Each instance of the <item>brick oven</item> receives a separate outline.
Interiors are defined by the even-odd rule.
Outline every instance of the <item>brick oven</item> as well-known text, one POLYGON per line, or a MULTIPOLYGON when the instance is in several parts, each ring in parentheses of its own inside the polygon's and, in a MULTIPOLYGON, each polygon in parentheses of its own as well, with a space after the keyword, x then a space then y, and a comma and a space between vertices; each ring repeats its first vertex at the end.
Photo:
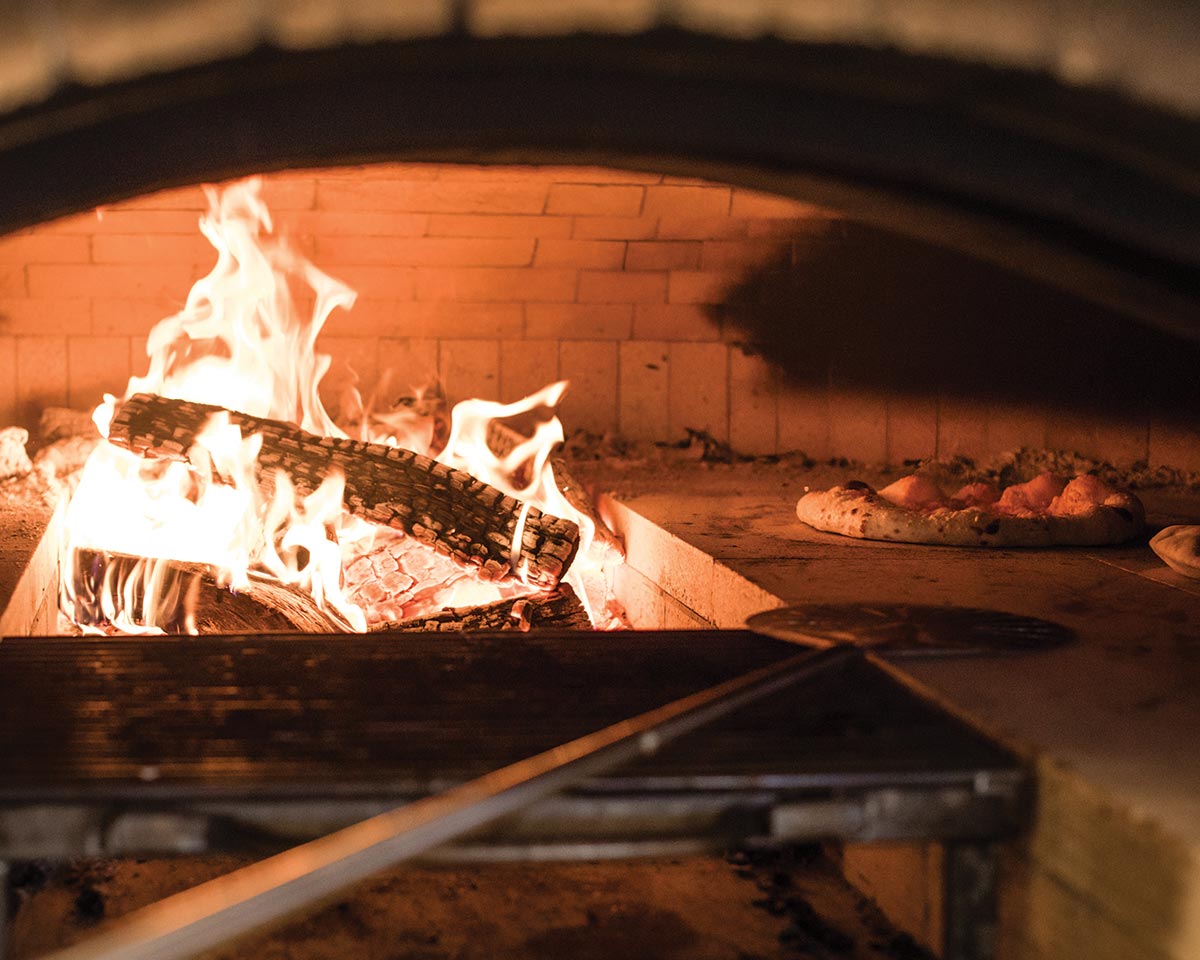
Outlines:
MULTIPOLYGON (((667 444, 685 439, 692 428, 749 455, 804 454, 885 463, 958 455, 983 458, 1025 446, 1061 449, 1129 466, 1200 468, 1187 430, 1193 408, 1184 372, 1196 358, 1186 341, 1133 326, 1115 312, 926 243, 901 238, 831 208, 717 181, 608 167, 393 163, 267 174, 263 192, 280 233, 359 293, 352 311, 335 311, 319 345, 336 358, 326 394, 353 374, 367 393, 389 367, 414 385, 439 381, 453 400, 472 395, 509 402, 561 377, 573 384, 560 410, 569 428, 667 444)), ((145 368, 145 336, 154 323, 179 309, 190 285, 210 269, 216 253, 195 227, 208 202, 198 185, 144 195, 19 231, 4 238, 4 421, 33 427, 46 406, 85 407, 145 368)))
MULTIPOLYGON (((1029 657, 904 661, 904 681, 1014 752, 1037 781, 1032 813, 993 873, 945 853, 927 819, 878 807, 824 808, 840 873, 913 942, 953 956, 1047 957, 1188 957, 1198 942, 1195 761, 1187 747, 1200 722, 1193 686, 1200 588, 1159 564, 1146 546, 1034 553, 837 544, 799 531, 790 508, 808 483, 894 475, 921 461, 997 463, 1022 448, 1133 479, 1143 487, 1152 526, 1200 519, 1196 308, 1200 242, 1194 52, 1178 40, 1197 24, 1181 10, 1109 21, 1094 11, 991 13, 983 5, 885 4, 871 10, 821 4, 569 3, 552 12, 510 0, 449 4, 239 4, 65 7, 52 29, 34 4, 7 39, 13 70, 0 74, 0 227, 0 422, 35 429, 45 407, 87 408, 144 370, 147 334, 210 268, 214 254, 196 227, 207 202, 200 185, 258 175, 278 233, 359 294, 352 311, 334 311, 317 346, 335 358, 322 392, 333 407, 349 382, 368 394, 390 369, 406 387, 439 382, 449 397, 514 401, 559 378, 572 383, 559 414, 585 452, 627 443, 625 462, 577 462, 628 555, 611 581, 635 628, 689 631, 701 666, 756 612, 789 603, 952 605, 1053 620, 1077 636, 1073 645, 1029 657), (997 935, 954 945, 943 916, 963 911, 946 879, 957 868, 1002 891, 997 935)), ((220 831, 256 830, 216 802, 59 830, 95 852, 127 853, 157 836, 172 850, 221 849, 220 831)), ((9 523, 7 634, 53 634, 54 545, 9 523)), ((15 849, 56 849, 55 828, 29 818, 15 849)), ((686 945, 649 912, 629 928, 686 945)), ((197 657, 216 685, 222 652, 201 646, 197 657)), ((738 631, 739 664, 757 666, 754 641, 738 631)), ((31 956, 59 944, 24 931, 31 956)), ((792 938, 787 950, 849 950, 792 938)), ((375 813, 381 801, 356 796, 353 813, 375 813)), ((617 684, 602 656, 589 669, 617 684)))
MULTIPOLYGON (((453 399, 474 395, 511 402, 560 377, 573 382, 562 415, 573 428, 643 440, 679 439, 692 426, 753 455, 810 447, 816 457, 846 445, 833 422, 801 427, 785 416, 783 438, 777 438, 778 390, 769 364, 752 350, 730 346, 750 334, 721 325, 722 302, 745 273, 821 247, 855 245, 844 217, 816 206, 710 181, 597 167, 426 164, 408 163, 269 174, 262 192, 278 225, 314 260, 359 291, 353 312, 339 312, 326 327, 322 347, 351 367, 367 392, 383 369, 393 367, 416 384, 439 380, 453 399)), ((87 406, 91 398, 119 390, 145 355, 145 335, 154 323, 177 309, 190 284, 208 271, 216 254, 195 228, 207 202, 198 186, 139 197, 24 231, 5 239, 2 256, 13 268, 4 292, 10 388, 5 420, 33 426, 45 406, 87 406)), ((863 456, 885 456, 882 434, 860 449, 863 456)))

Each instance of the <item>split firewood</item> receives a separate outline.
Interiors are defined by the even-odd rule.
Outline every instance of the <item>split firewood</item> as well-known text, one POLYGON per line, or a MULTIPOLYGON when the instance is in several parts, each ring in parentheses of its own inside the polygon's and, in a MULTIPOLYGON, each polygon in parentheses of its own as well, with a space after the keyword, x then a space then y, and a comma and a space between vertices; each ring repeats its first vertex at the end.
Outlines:
MULTIPOLYGON (((188 561, 160 560, 156 576, 163 585, 162 594, 173 598, 155 620, 166 633, 185 633, 185 609, 190 608, 200 634, 267 632, 344 633, 349 627, 336 616, 321 609, 309 595, 284 583, 253 577, 248 585, 236 591, 218 585, 216 570, 207 565, 188 561)), ((446 608, 400 621, 373 623, 372 632, 461 631, 497 631, 541 629, 592 629, 587 612, 570 586, 564 583, 551 593, 505 599, 473 607, 446 608)), ((74 555, 73 570, 63 572, 73 577, 78 603, 94 612, 100 609, 99 596, 105 580, 118 582, 133 573, 143 558, 117 553, 81 550, 74 555)), ((145 622, 146 611, 125 611, 134 622, 145 622)), ((80 619, 91 619, 84 608, 76 611, 80 619)))
POLYGON ((240 593, 259 605, 283 617, 298 631, 309 633, 341 633, 350 632, 350 625, 331 612, 327 612, 319 607, 310 595, 292 586, 275 581, 252 577, 248 586, 242 589, 240 593))
MULTIPOLYGON (((128 577, 138 575, 139 564, 152 561, 159 565, 156 575, 166 608, 156 614, 156 624, 167 633, 185 633, 185 612, 191 607, 198 631, 203 634, 276 631, 314 633, 349 633, 349 626, 334 614, 321 610, 310 595, 296 588, 276 581, 252 578, 249 584, 235 592, 219 585, 216 570, 207 564, 176 560, 151 561, 127 554, 83 549, 74 553, 72 570, 63 570, 63 575, 72 577, 76 599, 75 620, 98 620, 101 593, 106 583, 121 583, 128 577)), ((134 622, 145 623, 149 612, 140 609, 123 611, 134 622)), ((135 596, 142 602, 144 591, 117 590, 120 597, 135 596)))
POLYGON ((269 489, 277 468, 288 475, 302 496, 312 492, 332 470, 340 470, 345 478, 344 501, 347 511, 382 525, 398 528, 441 553, 474 567, 484 579, 499 580, 513 576, 511 560, 518 526, 520 531, 520 562, 532 584, 552 589, 566 573, 578 548, 578 527, 572 522, 524 504, 468 474, 407 450, 354 440, 315 436, 287 423, 255 417, 213 406, 138 393, 124 402, 111 423, 109 441, 143 456, 184 459, 211 414, 224 411, 244 435, 261 434, 262 447, 258 463, 260 482, 269 489))
POLYGON ((347 625, 324 613, 307 594, 281 583, 253 579, 249 588, 236 592, 219 586, 207 575, 202 575, 193 589, 195 626, 200 634, 228 634, 274 632, 333 633, 349 633, 347 625))
POLYGON ((383 623, 372 627, 372 632, 420 632, 503 631, 541 629, 549 628, 590 630, 593 626, 582 604, 570 586, 563 582, 553 593, 503 600, 482 606, 446 609, 437 613, 398 622, 383 623))
POLYGON ((595 542, 601 551, 601 566, 606 569, 624 562, 626 557, 623 541, 612 531, 601 517, 592 496, 586 487, 576 478, 564 459, 558 457, 551 460, 557 483, 564 496, 573 507, 592 519, 595 525, 595 542))
POLYGON ((448 607, 482 604, 528 594, 528 588, 516 580, 483 582, 473 573, 473 568, 463 566, 421 544, 397 530, 379 527, 369 540, 360 540, 349 544, 343 555, 343 589, 347 600, 362 608, 369 624, 404 621, 435 614, 448 607))

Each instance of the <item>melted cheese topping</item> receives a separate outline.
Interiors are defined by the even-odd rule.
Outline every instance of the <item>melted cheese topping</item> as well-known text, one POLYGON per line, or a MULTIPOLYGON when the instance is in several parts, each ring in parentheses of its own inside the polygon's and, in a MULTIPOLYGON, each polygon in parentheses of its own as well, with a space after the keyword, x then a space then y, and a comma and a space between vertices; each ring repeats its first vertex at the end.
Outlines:
POLYGON ((947 500, 938 486, 927 478, 919 475, 911 475, 898 480, 879 491, 879 496, 898 506, 910 509, 931 511, 947 505, 947 500))
POLYGON ((998 512, 1015 516, 1041 515, 1046 513, 1051 504, 1063 491, 1068 485, 1065 478, 1046 472, 1025 483, 1011 486, 1004 490, 995 507, 998 512))

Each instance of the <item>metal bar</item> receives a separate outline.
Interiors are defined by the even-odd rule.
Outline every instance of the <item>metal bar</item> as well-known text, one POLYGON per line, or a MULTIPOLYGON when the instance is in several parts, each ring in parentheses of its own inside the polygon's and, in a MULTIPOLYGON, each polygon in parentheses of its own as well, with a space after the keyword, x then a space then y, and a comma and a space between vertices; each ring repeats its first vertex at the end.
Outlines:
POLYGON ((997 939, 999 870, 998 849, 995 844, 976 842, 949 842, 944 846, 944 865, 943 960, 995 960, 997 939))
POLYGON ((861 653, 850 646, 806 653, 766 666, 495 771, 450 790, 378 816, 175 895, 129 915, 105 933, 47 956, 43 960, 179 960, 215 948, 326 900, 367 877, 614 766, 657 751, 664 743, 861 653))

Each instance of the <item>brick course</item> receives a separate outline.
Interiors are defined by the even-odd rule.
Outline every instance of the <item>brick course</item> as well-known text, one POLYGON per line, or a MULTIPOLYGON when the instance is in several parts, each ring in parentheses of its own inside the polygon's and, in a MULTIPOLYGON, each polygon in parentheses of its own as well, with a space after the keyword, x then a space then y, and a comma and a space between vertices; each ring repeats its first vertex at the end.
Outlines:
MULTIPOLYGON (((562 376, 576 382, 562 408, 567 428, 620 431, 640 439, 679 440, 685 427, 707 429, 748 453, 773 453, 800 448, 817 458, 838 455, 873 460, 959 453, 980 456, 1021 445, 1060 441, 1086 452, 1200 467, 1194 433, 1169 422, 1079 414, 1050 421, 1043 405, 962 399, 934 384, 912 400, 830 375, 830 359, 819 350, 788 361, 803 368, 803 382, 790 383, 779 373, 770 350, 744 348, 746 337, 727 312, 735 308, 761 311, 772 278, 790 270, 790 298, 779 319, 801 342, 831 304, 809 302, 807 290, 839 262, 866 278, 874 268, 857 232, 831 211, 790 199, 691 178, 590 167, 395 164, 267 174, 263 187, 277 233, 286 235, 321 268, 359 292, 354 310, 333 312, 320 345, 339 356, 333 372, 344 381, 352 364, 365 391, 389 367, 397 370, 392 393, 442 378, 453 400, 470 393, 510 401, 562 376), (750 293, 740 288, 757 275, 768 278, 750 293)), ((144 339, 154 323, 180 309, 191 283, 208 271, 216 255, 196 229, 206 194, 192 186, 85 212, 0 239, 0 426, 16 421, 31 427, 44 404, 68 402, 85 408, 145 368, 144 339)), ((887 344, 874 347, 876 366, 889 360, 887 344)))

